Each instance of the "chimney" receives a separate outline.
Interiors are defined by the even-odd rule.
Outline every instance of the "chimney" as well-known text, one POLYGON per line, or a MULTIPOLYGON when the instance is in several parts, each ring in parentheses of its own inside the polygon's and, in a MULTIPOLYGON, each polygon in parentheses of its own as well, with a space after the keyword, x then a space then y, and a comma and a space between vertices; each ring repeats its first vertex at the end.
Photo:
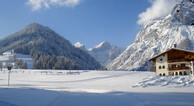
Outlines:
POLYGON ((177 46, 177 44, 174 44, 174 48, 178 47, 177 46))

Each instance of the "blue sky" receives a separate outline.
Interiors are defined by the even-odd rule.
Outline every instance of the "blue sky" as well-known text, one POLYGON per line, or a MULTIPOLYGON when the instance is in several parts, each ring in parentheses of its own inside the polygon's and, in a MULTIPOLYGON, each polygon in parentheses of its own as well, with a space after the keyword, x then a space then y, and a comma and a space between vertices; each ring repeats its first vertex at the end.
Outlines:
MULTIPOLYGON (((36 22, 49 27, 62 36, 67 39, 73 44, 79 41, 84 44, 88 48, 92 47, 103 41, 107 41, 112 44, 117 45, 121 47, 126 47, 133 42, 137 34, 141 27, 141 22, 137 24, 140 19, 144 19, 145 15, 139 16, 144 12, 149 12, 148 10, 153 7, 154 0, 73 0, 69 0, 70 2, 66 2, 67 0, 49 0, 52 1, 56 1, 55 4, 51 3, 49 4, 48 0, 1 0, 0 3, 0 38, 2 38, 13 33, 17 32, 25 26, 33 22, 36 22), (41 2, 37 3, 36 1, 45 1, 40 4, 41 2), (56 2, 58 1, 64 1, 62 2, 56 2)), ((162 1, 160 0, 156 0, 155 1, 162 1)), ((170 0, 163 0, 168 1, 170 0)))

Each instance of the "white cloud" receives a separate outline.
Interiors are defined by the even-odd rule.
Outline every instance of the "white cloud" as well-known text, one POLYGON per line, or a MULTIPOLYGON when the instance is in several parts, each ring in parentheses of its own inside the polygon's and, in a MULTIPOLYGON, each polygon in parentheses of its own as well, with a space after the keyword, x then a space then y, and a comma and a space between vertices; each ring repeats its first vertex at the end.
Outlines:
POLYGON ((60 6, 73 7, 79 4, 81 0, 28 0, 27 4, 31 6, 32 7, 32 11, 36 11, 41 9, 42 8, 50 8, 52 6, 60 6))
POLYGON ((152 3, 151 7, 147 8, 145 12, 140 13, 138 17, 139 17, 138 22, 136 22, 140 25, 144 25, 151 20, 159 17, 165 16, 169 14, 170 14, 170 13, 172 9, 178 1, 181 1, 179 0, 147 0, 151 3, 152 3))

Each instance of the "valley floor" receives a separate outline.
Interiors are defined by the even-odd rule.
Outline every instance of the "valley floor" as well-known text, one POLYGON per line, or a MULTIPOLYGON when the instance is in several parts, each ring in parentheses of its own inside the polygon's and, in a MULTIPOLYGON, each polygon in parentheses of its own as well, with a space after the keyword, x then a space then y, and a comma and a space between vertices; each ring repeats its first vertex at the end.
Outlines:
POLYGON ((10 86, 7 85, 8 81, 7 78, 9 73, 5 70, 0 72, 0 106, 40 106, 44 105, 49 106, 129 106, 160 105, 170 105, 179 106, 177 105, 189 106, 194 105, 194 77, 190 76, 167 76, 163 77, 157 76, 152 72, 140 72, 118 71, 88 71, 84 70, 78 71, 73 71, 41 70, 12 70, 10 81, 10 86))

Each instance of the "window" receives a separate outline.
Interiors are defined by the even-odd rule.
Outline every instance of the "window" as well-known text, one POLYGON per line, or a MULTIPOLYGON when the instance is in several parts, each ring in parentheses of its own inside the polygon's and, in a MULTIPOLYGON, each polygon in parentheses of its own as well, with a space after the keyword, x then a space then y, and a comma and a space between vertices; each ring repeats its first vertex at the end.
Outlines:
POLYGON ((163 61, 162 57, 160 60, 161 61, 163 61))
POLYGON ((162 76, 162 74, 159 74, 159 76, 162 76))
POLYGON ((182 75, 182 72, 179 72, 179 75, 182 75))
POLYGON ((159 69, 161 69, 161 66, 159 66, 159 69))
POLYGON ((178 75, 178 72, 176 72, 175 75, 178 75))
POLYGON ((185 67, 185 64, 181 64, 181 67, 185 67))
POLYGON ((173 63, 172 68, 176 68, 176 64, 174 64, 173 63))
POLYGON ((165 73, 163 73, 163 76, 165 76, 165 73))
POLYGON ((163 66, 163 69, 165 69, 165 66, 163 66))
POLYGON ((191 73, 192 75, 192 70, 191 73))
POLYGON ((184 75, 187 75, 186 71, 184 71, 184 75))

